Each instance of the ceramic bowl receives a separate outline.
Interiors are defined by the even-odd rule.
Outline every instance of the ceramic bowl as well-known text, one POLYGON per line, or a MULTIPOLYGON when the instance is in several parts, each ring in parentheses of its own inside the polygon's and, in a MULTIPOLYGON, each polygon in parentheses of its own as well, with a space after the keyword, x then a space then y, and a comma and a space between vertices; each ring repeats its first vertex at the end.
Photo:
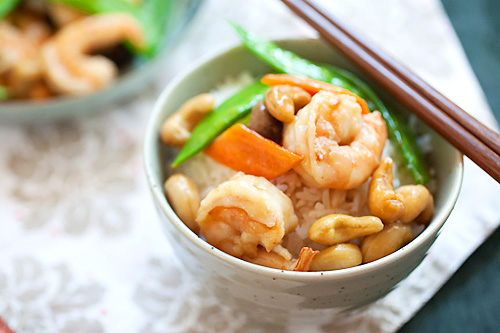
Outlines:
MULTIPOLYGON (((314 321, 330 320, 337 314, 364 306, 384 296, 413 271, 424 258, 454 206, 461 187, 463 168, 463 156, 436 133, 424 126, 424 130, 431 135, 434 150, 429 157, 429 163, 435 170, 438 190, 435 196, 435 215, 426 229, 410 243, 394 253, 376 261, 351 268, 336 271, 320 272, 299 272, 283 271, 259 266, 237 259, 213 247, 188 229, 173 211, 165 197, 162 185, 170 172, 165 165, 166 156, 173 153, 158 141, 161 123, 188 98, 208 91, 229 76, 235 76, 246 70, 258 77, 271 69, 243 47, 237 47, 193 65, 191 69, 171 82, 158 99, 149 122, 145 138, 145 167, 149 183, 159 215, 169 241, 188 271, 223 301, 261 320, 265 318, 275 323, 292 322, 304 323, 314 321)), ((326 62, 343 67, 357 74, 374 87, 378 88, 354 66, 336 51, 318 39, 278 41, 281 46, 314 61, 326 62)), ((381 89, 376 89, 389 105, 403 112, 407 111, 381 89)))
POLYGON ((6 101, 0 102, 0 120, 12 122, 31 122, 50 121, 56 119, 78 116, 85 113, 99 112, 108 106, 133 98, 141 92, 147 82, 157 73, 163 61, 167 56, 173 46, 179 39, 201 4, 202 0, 185 0, 183 1, 172 1, 165 33, 161 49, 155 57, 146 61, 135 62, 109 86, 95 93, 76 97, 62 96, 40 101, 6 101))

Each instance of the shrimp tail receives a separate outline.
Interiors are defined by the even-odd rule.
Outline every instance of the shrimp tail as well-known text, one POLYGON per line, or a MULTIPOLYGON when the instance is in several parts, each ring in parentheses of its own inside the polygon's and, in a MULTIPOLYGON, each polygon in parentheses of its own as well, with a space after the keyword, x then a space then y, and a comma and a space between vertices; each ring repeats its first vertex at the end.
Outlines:
POLYGON ((309 271, 310 267, 315 255, 320 253, 320 251, 316 251, 308 247, 303 247, 300 252, 299 257, 292 267, 291 270, 296 271, 302 271, 304 272, 309 271))

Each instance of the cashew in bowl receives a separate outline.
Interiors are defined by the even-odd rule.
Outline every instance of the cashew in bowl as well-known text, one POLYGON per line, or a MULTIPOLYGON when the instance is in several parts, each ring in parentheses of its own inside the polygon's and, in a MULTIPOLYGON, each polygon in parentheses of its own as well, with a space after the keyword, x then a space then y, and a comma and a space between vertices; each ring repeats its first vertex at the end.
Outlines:
POLYGON ((270 88, 265 95, 265 105, 271 115, 275 118, 285 123, 289 123, 293 121, 296 110, 297 111, 310 102, 311 98, 310 94, 301 88, 287 85, 278 85, 270 88))
POLYGON ((396 193, 402 196, 405 207, 404 214, 400 217, 400 221, 404 223, 414 221, 421 223, 427 223, 432 217, 434 209, 434 203, 433 196, 425 186, 419 185, 405 185, 407 186, 402 186, 396 189, 396 193))
POLYGON ((181 174, 174 174, 168 178, 164 185, 164 188, 167 198, 175 212, 179 217, 192 231, 197 233, 199 230, 199 226, 195 220, 198 209, 200 205, 200 199, 198 190, 192 180, 181 174))
POLYGON ((393 160, 389 157, 383 158, 380 164, 373 174, 369 184, 368 199, 368 206, 370 211, 373 215, 378 217, 385 223, 390 223, 395 221, 401 217, 405 211, 402 195, 395 192, 393 188, 393 160))
POLYGON ((363 255, 363 262, 366 263, 374 261, 390 254, 396 251, 408 243, 413 239, 412 230, 410 224, 393 223, 384 226, 383 230, 375 234, 365 237, 361 243, 360 247, 363 255))
POLYGON ((188 140, 194 127, 198 124, 201 119, 213 109, 215 99, 211 94, 205 93, 191 98, 181 105, 181 107, 165 121, 162 125, 160 133, 160 138, 162 142, 168 145, 180 147, 188 140))
POLYGON ((313 258, 310 268, 311 271, 325 271, 342 269, 357 266, 362 263, 362 253, 358 246, 348 243, 343 243, 334 245, 323 250, 313 258))
POLYGON ((331 245, 346 242, 359 237, 368 235, 379 232, 383 229, 383 223, 379 218, 371 216, 357 217, 341 214, 331 214, 315 221, 309 230, 309 238, 317 243, 325 245, 331 245))
POLYGON ((393 162, 390 157, 386 157, 381 162, 379 166, 375 171, 370 182, 368 196, 368 204, 370 211, 373 215, 378 217, 385 223, 390 223, 398 220, 404 223, 415 221, 419 223, 426 223, 431 219, 434 209, 434 202, 433 197, 429 190, 423 185, 408 185, 402 186, 395 190, 393 188, 393 177, 392 170, 393 162))

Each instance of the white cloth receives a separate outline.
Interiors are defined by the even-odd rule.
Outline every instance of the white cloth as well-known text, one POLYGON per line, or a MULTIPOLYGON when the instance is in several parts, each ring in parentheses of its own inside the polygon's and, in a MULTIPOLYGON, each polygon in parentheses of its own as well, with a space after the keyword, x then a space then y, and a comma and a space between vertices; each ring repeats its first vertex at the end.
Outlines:
MULTIPOLYGON (((16 332, 202 332, 263 331, 270 328, 260 323, 250 322, 243 313, 239 313, 212 298, 182 270, 161 230, 142 169, 142 139, 147 119, 157 95, 170 79, 199 57, 238 43, 237 37, 226 22, 228 18, 265 37, 272 38, 316 36, 314 32, 277 0, 208 0, 154 82, 134 102, 110 108, 105 112, 76 120, 36 126, 0 124, 0 284, 0 316, 16 332)), ((390 53, 473 115, 494 128, 495 122, 449 22, 438 0, 324 0, 320 3, 334 12, 342 20, 390 53)), ((468 257, 499 224, 500 186, 467 159, 463 188, 456 207, 426 259, 398 288, 355 317, 321 326, 271 328, 277 332, 286 331, 328 332, 338 329, 345 331, 395 331, 413 316, 436 292, 468 257)))

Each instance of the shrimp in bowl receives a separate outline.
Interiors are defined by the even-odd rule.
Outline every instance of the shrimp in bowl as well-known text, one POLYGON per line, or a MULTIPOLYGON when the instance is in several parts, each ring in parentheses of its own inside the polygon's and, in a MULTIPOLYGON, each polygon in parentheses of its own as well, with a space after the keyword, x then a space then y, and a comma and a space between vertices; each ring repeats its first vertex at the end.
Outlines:
POLYGON ((368 179, 379 163, 387 137, 387 131, 384 121, 378 111, 361 116, 361 109, 352 96, 337 94, 326 91, 321 91, 314 96, 311 102, 302 109, 291 123, 286 125, 283 134, 283 141, 284 147, 301 154, 305 157, 295 170, 309 186, 342 189, 350 189, 358 187, 368 179))
POLYGON ((66 26, 48 42, 42 47, 42 60, 45 78, 49 85, 58 93, 70 95, 79 95, 92 93, 110 84, 118 76, 118 68, 112 61, 102 56, 89 56, 90 51, 115 45, 122 41, 128 41, 138 49, 145 47, 145 39, 144 34, 138 22, 129 15, 119 13, 115 14, 95 15, 89 17, 78 19, 66 26))
POLYGON ((308 248, 302 248, 300 257, 294 261, 288 250, 281 245, 284 236, 296 228, 299 219, 294 213, 291 199, 264 178, 239 173, 211 191, 201 203, 196 219, 200 227, 200 234, 211 244, 231 255, 272 268, 307 271, 315 253, 308 248))

